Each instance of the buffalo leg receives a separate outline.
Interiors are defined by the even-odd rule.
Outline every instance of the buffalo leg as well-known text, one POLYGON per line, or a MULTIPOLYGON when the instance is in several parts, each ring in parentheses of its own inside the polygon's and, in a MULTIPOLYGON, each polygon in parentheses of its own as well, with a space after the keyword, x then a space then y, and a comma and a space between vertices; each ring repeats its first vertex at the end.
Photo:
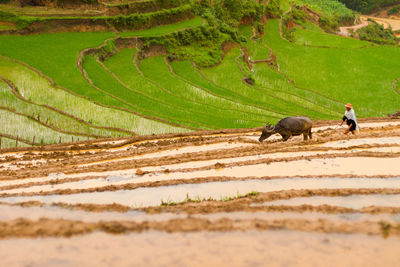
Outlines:
POLYGON ((312 132, 310 128, 309 132, 308 136, 309 134, 309 139, 312 139, 312 132))
POLYGON ((303 133, 303 140, 306 141, 308 140, 308 133, 303 133))
POLYGON ((290 134, 286 134, 282 135, 283 139, 284 143, 285 142, 291 137, 291 132, 290 134))

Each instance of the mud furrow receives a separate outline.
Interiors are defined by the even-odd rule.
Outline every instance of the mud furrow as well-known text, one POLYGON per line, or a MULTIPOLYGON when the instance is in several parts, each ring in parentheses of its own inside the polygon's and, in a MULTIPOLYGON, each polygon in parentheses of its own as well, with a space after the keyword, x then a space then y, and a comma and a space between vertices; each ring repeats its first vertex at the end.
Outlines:
MULTIPOLYGON (((198 162, 202 161, 232 158, 247 157, 259 155, 264 155, 269 162, 273 162, 277 159, 268 159, 268 155, 273 153, 296 152, 311 152, 332 153, 336 150, 341 153, 345 151, 360 150, 372 150, 370 151, 357 151, 358 154, 351 153, 354 155, 364 155, 370 157, 376 155, 379 157, 386 155, 379 152, 373 153, 373 148, 381 149, 397 146, 394 144, 363 144, 351 146, 350 143, 344 147, 335 148, 331 146, 324 147, 320 145, 328 141, 339 140, 346 141, 346 138, 341 137, 337 139, 328 138, 319 140, 297 143, 294 147, 292 142, 284 144, 279 141, 258 145, 239 148, 231 148, 229 145, 224 149, 220 151, 206 152, 185 153, 178 155, 165 156, 156 160, 146 159, 140 159, 140 155, 146 156, 146 153, 154 153, 155 158, 162 151, 168 151, 168 145, 160 150, 160 146, 164 141, 161 140, 153 144, 148 148, 143 147, 140 153, 137 147, 132 150, 122 151, 118 153, 111 153, 113 150, 101 152, 100 148, 89 153, 83 147, 80 153, 76 153, 74 156, 66 154, 63 161, 56 163, 49 164, 46 169, 29 170, 29 176, 33 177, 38 176, 42 173, 57 172, 56 168, 62 168, 64 173, 84 172, 85 169, 92 170, 102 170, 106 168, 110 170, 117 169, 123 170, 134 167, 139 168, 161 165, 168 165, 188 162, 193 161, 198 162), (102 163, 94 169, 94 166, 83 167, 78 170, 70 165, 81 164, 93 164, 97 162, 102 163), (124 155, 129 155, 125 160, 124 155)), ((185 140, 196 140, 185 137, 178 137, 170 146, 171 151, 181 147, 183 148, 189 144, 184 145, 185 140)), ((41 155, 37 155, 25 156, 26 159, 33 158, 39 158, 45 156, 51 159, 51 152, 42 152, 41 155)), ((372 131, 364 136, 373 137, 383 137, 382 132, 372 131)), ((215 141, 218 142, 224 141, 235 142, 242 140, 223 139, 217 136, 215 141)), ((399 136, 400 133, 393 132, 397 127, 389 128, 391 136, 399 136)), ((199 137, 198 141, 206 144, 204 137, 199 137)), ((127 141, 124 146, 134 145, 136 143, 127 141)), ((11 162, 15 159, 10 156, 6 162, 11 162)), ((358 140, 355 136, 347 140, 358 140)), ((194 146, 194 149, 201 150, 201 146, 198 147, 194 146)), ((294 159, 305 159, 300 157, 293 156, 294 159)), ((213 143, 212 139, 209 139, 209 144, 213 143)), ((396 152, 391 155, 396 157, 396 152)), ((115 147, 121 147, 119 144, 115 147)), ((13 177, 8 174, 9 178, 13 177)), ((323 158, 327 156, 322 155, 323 158)), ((61 156, 62 154, 56 155, 61 156)))
POLYGON ((327 220, 309 221, 305 219, 289 220, 275 220, 271 221, 259 220, 238 220, 222 219, 213 221, 197 218, 188 218, 186 219, 178 219, 162 222, 153 222, 153 221, 138 223, 132 221, 88 223, 77 221, 42 219, 34 221, 19 219, 9 222, 0 222, 0 238, 44 237, 48 236, 59 237, 70 237, 74 235, 87 234, 96 231, 101 231, 113 234, 119 234, 133 232, 139 232, 152 230, 165 231, 169 233, 178 232, 213 231, 232 231, 255 230, 282 229, 286 229, 310 232, 339 233, 361 233, 373 235, 400 235, 400 226, 382 223, 370 223, 366 222, 354 223, 335 223, 327 220), (389 227, 389 230, 384 229, 389 227))

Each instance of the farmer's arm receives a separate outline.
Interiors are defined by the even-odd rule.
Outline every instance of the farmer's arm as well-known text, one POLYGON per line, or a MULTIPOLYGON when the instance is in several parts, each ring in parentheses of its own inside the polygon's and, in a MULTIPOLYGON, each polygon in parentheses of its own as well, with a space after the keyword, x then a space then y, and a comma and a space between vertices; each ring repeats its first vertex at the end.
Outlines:
POLYGON ((340 126, 342 126, 344 121, 348 118, 345 116, 343 116, 342 121, 340 124, 340 126))

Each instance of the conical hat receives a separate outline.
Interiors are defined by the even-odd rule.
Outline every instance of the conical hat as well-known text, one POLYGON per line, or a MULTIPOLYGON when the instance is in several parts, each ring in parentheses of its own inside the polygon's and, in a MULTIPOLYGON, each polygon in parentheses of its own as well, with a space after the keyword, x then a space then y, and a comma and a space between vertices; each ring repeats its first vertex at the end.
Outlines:
POLYGON ((352 104, 348 103, 344 106, 347 108, 353 108, 352 104))

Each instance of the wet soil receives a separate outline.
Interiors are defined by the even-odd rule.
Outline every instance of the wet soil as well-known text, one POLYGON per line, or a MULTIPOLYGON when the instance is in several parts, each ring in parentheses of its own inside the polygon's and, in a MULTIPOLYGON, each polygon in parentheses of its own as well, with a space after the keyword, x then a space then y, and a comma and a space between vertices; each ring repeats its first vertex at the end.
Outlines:
POLYGON ((153 231, 123 235, 111 235, 103 233, 96 233, 64 239, 51 238, 35 239, 15 239, 3 240, 0 244, 0 256, 4 265, 35 266, 103 266, 208 266, 255 266, 267 264, 273 266, 311 266, 396 266, 399 260, 397 250, 400 243, 399 238, 392 237, 388 239, 383 239, 379 237, 355 234, 351 235, 337 234, 305 233, 293 231, 280 231, 212 232, 180 233, 166 233, 153 231))
MULTIPOLYGON (((56 243, 71 247, 76 246, 80 252, 88 255, 101 251, 101 247, 85 247, 86 242, 92 242, 93 238, 100 244, 113 240, 115 247, 111 253, 120 257, 115 265, 124 265, 134 262, 118 253, 127 243, 126 238, 159 237, 163 246, 168 246, 174 239, 183 237, 190 243, 203 242, 205 236, 211 235, 221 242, 232 244, 232 254, 239 246, 239 239, 257 244, 259 236, 265 236, 263 245, 273 235, 282 242, 291 238, 298 241, 281 246, 276 244, 268 246, 268 250, 282 252, 284 247, 309 253, 310 261, 319 263, 323 254, 320 249, 322 245, 331 257, 339 257, 344 236, 355 252, 351 262, 362 264, 364 259, 359 253, 368 253, 383 257, 389 265, 398 255, 390 249, 377 250, 376 244, 390 244, 398 247, 400 231, 400 208, 396 200, 400 194, 400 119, 360 119, 361 133, 357 135, 343 135, 344 128, 337 127, 338 121, 315 121, 312 140, 304 141, 298 136, 283 143, 280 136, 274 135, 262 143, 258 142, 261 128, 249 129, 233 129, 161 135, 138 136, 53 145, 36 148, 19 148, 0 151, 0 239, 9 245, 0 251, 14 251, 19 242, 26 241, 27 246, 36 246, 37 250, 45 250, 56 243), (321 243, 320 238, 336 241, 321 243), (303 240, 306 235, 310 240, 303 240)), ((4 261, 47 266, 59 261, 66 265, 77 263, 72 250, 64 251, 61 247, 54 257, 40 256, 17 260, 12 252, 3 257, 4 261)), ((219 260, 204 251, 192 251, 189 245, 186 252, 202 255, 207 263, 219 260)), ((237 262, 256 263, 262 260, 259 252, 252 262, 242 252, 237 262)), ((128 248, 139 250, 148 245, 144 240, 142 244, 129 242, 128 248)), ((158 265, 154 258, 149 265, 158 265)), ((181 257, 182 263, 188 258, 181 257)), ((137 262, 144 260, 136 257, 137 262)), ((260 245, 261 250, 267 247, 260 245)))

